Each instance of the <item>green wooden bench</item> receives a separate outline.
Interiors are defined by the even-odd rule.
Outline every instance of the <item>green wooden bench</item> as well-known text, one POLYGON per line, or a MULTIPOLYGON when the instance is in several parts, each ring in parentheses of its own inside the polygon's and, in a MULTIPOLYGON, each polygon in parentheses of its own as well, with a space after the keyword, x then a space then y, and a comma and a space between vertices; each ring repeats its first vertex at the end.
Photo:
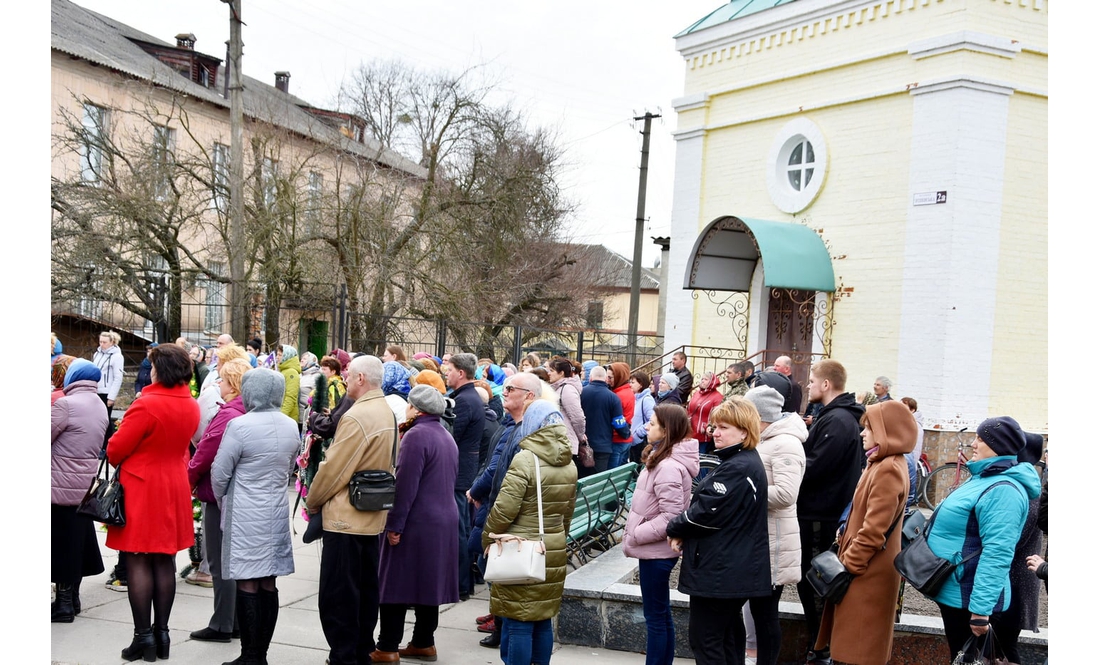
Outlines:
POLYGON ((595 474, 578 480, 575 506, 567 539, 567 550, 570 565, 576 568, 588 562, 590 549, 605 551, 616 543, 615 534, 623 529, 639 469, 638 464, 628 463, 619 467, 595 474))

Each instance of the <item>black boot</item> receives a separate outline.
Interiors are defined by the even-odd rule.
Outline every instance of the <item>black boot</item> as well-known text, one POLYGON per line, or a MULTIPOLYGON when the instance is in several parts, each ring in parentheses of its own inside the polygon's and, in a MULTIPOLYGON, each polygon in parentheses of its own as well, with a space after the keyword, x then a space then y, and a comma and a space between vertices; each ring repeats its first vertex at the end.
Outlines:
POLYGON ((154 626, 154 634, 156 646, 156 655, 158 659, 169 660, 170 646, 170 633, 167 627, 154 626))
POLYGON ((222 664, 225 665, 263 665, 264 662, 258 650, 262 634, 261 594, 244 592, 239 587, 236 593, 236 610, 240 631, 241 654, 238 658, 222 664))
POLYGON ((147 662, 156 662, 156 644, 152 629, 150 628, 143 631, 134 630, 134 638, 130 646, 122 650, 121 657, 127 661, 133 661, 141 658, 147 662))
POLYGON ((81 581, 79 578, 73 586, 72 595, 72 603, 75 616, 81 614, 81 606, 79 594, 81 581))
POLYGON ((75 614, 73 606, 73 589, 72 585, 62 584, 58 584, 56 591, 56 598, 51 607, 51 622, 56 623, 73 623, 75 614))
POLYGON ((503 618, 495 615, 494 620, 494 630, 487 636, 478 642, 482 647, 492 648, 499 648, 501 641, 501 635, 503 618))
POLYGON ((260 641, 257 646, 257 650, 263 664, 267 665, 267 654, 275 629, 279 612, 279 597, 278 590, 267 591, 260 589, 261 625, 260 641))

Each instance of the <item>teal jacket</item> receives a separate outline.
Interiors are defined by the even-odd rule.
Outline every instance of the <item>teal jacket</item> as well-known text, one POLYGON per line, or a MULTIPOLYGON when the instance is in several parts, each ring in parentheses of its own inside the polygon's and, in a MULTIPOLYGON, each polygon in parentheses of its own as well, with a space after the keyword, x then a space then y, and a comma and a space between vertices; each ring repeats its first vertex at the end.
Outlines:
POLYGON ((955 569, 932 599, 941 604, 984 616, 1006 609, 1011 602, 1009 572, 1015 549, 1028 513, 1029 501, 1040 496, 1041 482, 1032 464, 1017 464, 997 473, 997 468, 1016 461, 1014 456, 999 456, 966 464, 973 476, 946 498, 938 508, 933 526, 927 537, 929 547, 938 556, 957 563, 981 546, 981 554, 955 569), (997 483, 1002 483, 983 494, 985 490, 997 483))

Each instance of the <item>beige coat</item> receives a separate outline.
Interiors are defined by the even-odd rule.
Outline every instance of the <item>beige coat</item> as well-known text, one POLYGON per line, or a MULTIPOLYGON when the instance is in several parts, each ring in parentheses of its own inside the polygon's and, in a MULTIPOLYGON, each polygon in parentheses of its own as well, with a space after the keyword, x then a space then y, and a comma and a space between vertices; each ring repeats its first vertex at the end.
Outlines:
POLYGON ((381 390, 371 390, 359 398, 340 420, 333 441, 327 450, 309 489, 309 505, 322 505, 323 529, 327 531, 361 535, 376 535, 383 532, 388 511, 359 511, 351 505, 347 487, 352 475, 361 470, 383 470, 394 471, 391 455, 397 431, 393 412, 385 400, 381 390))
POLYGON ((801 578, 801 542, 796 506, 799 489, 805 469, 805 455, 803 444, 808 435, 806 426, 798 414, 790 414, 770 425, 762 434, 757 450, 764 465, 768 480, 768 523, 770 562, 773 586, 798 583, 801 578))

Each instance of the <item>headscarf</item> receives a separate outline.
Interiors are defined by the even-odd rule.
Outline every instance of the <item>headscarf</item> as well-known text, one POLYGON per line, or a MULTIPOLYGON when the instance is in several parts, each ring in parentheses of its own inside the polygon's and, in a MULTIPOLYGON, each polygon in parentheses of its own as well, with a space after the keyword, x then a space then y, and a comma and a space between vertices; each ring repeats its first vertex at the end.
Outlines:
POLYGON ((382 388, 384 395, 397 394, 404 396, 408 395, 411 389, 409 381, 410 373, 408 369, 396 361, 388 361, 383 364, 384 371, 383 373, 382 388))
POLYGON ((544 427, 564 422, 562 415, 554 403, 541 399, 537 399, 528 406, 523 415, 523 419, 518 428, 515 440, 520 441, 532 433, 544 427))
POLYGON ((351 359, 350 355, 342 349, 337 348, 326 354, 334 358, 340 363, 342 375, 346 375, 347 367, 351 359))
POLYGON ((53 361, 52 370, 52 383, 55 390, 59 390, 63 389, 67 370, 72 362, 76 359, 72 356, 61 354, 53 361))
POLYGON ((66 371, 63 386, 67 387, 76 381, 89 380, 98 383, 102 376, 101 370, 93 363, 87 360, 78 358, 73 360, 66 371))
POLYGON ((314 366, 318 366, 318 359, 316 355, 308 351, 300 355, 300 362, 302 365, 302 369, 307 369, 314 366))
POLYGON ((62 355, 63 349, 61 341, 55 338, 51 359, 53 362, 62 355))
POLYGON ((505 378, 512 376, 517 373, 518 369, 511 363, 506 363, 501 366, 504 374, 505 378))
POLYGON ((282 351, 282 361, 284 362, 290 359, 298 357, 298 351, 295 347, 285 344, 281 345, 282 351))
POLYGON ((589 377, 591 370, 595 367, 599 365, 599 362, 594 360, 587 360, 582 363, 583 373, 582 382, 582 386, 587 386, 589 383, 589 377))

